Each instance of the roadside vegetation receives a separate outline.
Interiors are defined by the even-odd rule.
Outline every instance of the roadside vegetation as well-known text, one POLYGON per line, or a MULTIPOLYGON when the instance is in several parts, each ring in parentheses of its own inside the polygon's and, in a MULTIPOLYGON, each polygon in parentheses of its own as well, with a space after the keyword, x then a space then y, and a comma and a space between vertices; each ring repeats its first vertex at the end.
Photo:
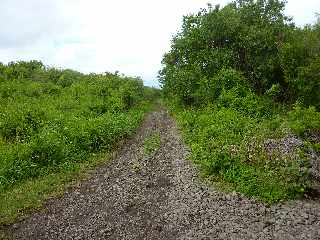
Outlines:
POLYGON ((156 133, 150 136, 146 139, 145 140, 143 145, 144 149, 144 153, 147 155, 149 155, 151 154, 160 148, 161 142, 160 133, 156 133))
POLYGON ((197 13, 184 17, 181 31, 173 38, 171 49, 163 58, 163 68, 160 72, 159 77, 163 87, 163 93, 168 104, 183 130, 185 141, 191 149, 193 161, 198 165, 204 176, 227 187, 269 203, 300 197, 307 193, 313 186, 318 169, 314 169, 319 162, 320 124, 320 22, 303 27, 297 27, 283 12, 286 2, 275 0, 238 0, 223 7, 209 5, 207 9, 202 9, 197 13))
POLYGON ((75 179, 76 174, 107 158, 100 153, 111 152, 119 141, 133 133, 150 107, 154 97, 158 93, 155 89, 144 87, 141 79, 120 76, 116 73, 92 74, 86 75, 75 71, 50 68, 37 61, 28 62, 13 62, 6 65, 0 63, 0 219, 0 223, 12 221, 21 210, 39 205, 39 201, 65 183, 75 179))

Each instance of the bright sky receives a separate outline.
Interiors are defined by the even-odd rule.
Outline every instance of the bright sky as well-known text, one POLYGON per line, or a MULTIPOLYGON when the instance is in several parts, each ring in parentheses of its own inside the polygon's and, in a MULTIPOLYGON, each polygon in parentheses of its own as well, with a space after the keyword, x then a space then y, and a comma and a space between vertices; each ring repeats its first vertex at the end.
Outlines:
MULTIPOLYGON (((10 61, 23 60, 40 60, 47 65, 64 68, 71 68, 85 73, 92 72, 118 71, 130 76, 141 76, 148 86, 158 86, 157 79, 157 74, 161 67, 161 60, 164 53, 169 50, 171 37, 179 30, 182 20, 182 16, 197 11, 201 8, 206 7, 206 3, 225 5, 229 0, 135 0, 44 0, 1 0, 0 13, 1 30, 0 35, 0 62, 6 63, 10 61)), ((288 0, 286 14, 292 16, 298 25, 315 22, 315 13, 320 11, 320 0, 288 0)))

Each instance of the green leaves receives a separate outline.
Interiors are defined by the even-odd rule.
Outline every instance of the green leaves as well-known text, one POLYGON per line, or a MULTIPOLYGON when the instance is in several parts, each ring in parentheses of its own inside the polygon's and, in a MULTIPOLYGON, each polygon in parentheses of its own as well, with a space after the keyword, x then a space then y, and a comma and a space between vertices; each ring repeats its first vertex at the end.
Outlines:
POLYGON ((37 61, 13 63, 6 65, 0 64, 0 74, 4 79, 0 83, 0 189, 5 188, 20 181, 54 172, 62 171, 68 166, 75 166, 85 160, 93 153, 112 148, 121 139, 133 133, 142 119, 148 105, 158 93, 156 90, 144 87, 140 78, 121 77, 114 74, 86 75, 70 70, 47 69, 37 61), (147 100, 143 100, 146 95, 147 100))
MULTIPOLYGON (((189 105, 212 101, 216 98, 217 85, 225 80, 223 76, 214 87, 209 83, 213 79, 221 78, 221 69, 233 69, 243 76, 244 81, 238 82, 246 87, 250 87, 252 91, 259 95, 270 94, 271 86, 279 86, 277 96, 271 95, 272 100, 293 103, 298 99, 306 105, 318 105, 319 100, 316 95, 319 89, 319 77, 316 70, 319 66, 318 57, 320 53, 320 33, 318 24, 301 29, 297 28, 283 12, 286 2, 277 0, 243 1, 238 0, 221 8, 214 8, 202 9, 196 14, 188 15, 183 18, 182 30, 173 38, 171 49, 164 57, 162 62, 164 66, 159 75, 165 93, 170 96, 179 98, 183 104, 189 105)), ((234 80, 239 80, 236 75, 234 80)))
POLYGON ((158 133, 156 133, 150 136, 146 139, 145 140, 143 145, 144 151, 145 154, 149 155, 151 154, 158 149, 159 149, 161 142, 160 134, 158 133))
MULTIPOLYGON (((320 38, 319 23, 302 29, 295 27, 289 18, 284 15, 285 1, 275 0, 236 0, 224 7, 202 9, 198 13, 184 17, 181 31, 172 40, 171 50, 163 58, 163 68, 160 72, 160 80, 163 85, 163 90, 169 101, 177 105, 173 108, 182 127, 186 143, 191 147, 193 160, 198 164, 205 175, 233 185, 234 189, 250 196, 254 196, 268 202, 273 202, 298 196, 306 190, 308 183, 305 172, 301 173, 302 166, 301 162, 307 161, 306 157, 297 160, 297 154, 287 157, 283 155, 269 157, 264 147, 264 141, 270 138, 278 138, 292 132, 304 138, 306 134, 318 136, 320 118, 316 108, 320 108, 320 80, 319 76, 320 62, 320 38), (298 105, 290 112, 288 106, 299 100, 302 105, 315 107, 306 108, 298 105)), ((317 149, 317 143, 310 144, 317 149)))
MULTIPOLYGON (((218 107, 214 105, 210 105, 203 108, 191 108, 181 109, 175 105, 171 108, 175 115, 182 129, 185 141, 189 146, 191 150, 191 156, 205 177, 225 183, 234 190, 241 192, 248 196, 252 196, 269 203, 277 202, 284 199, 291 199, 300 196, 306 190, 309 185, 308 175, 306 171, 302 171, 308 161, 307 156, 298 154, 304 149, 292 149, 291 154, 282 154, 278 152, 268 153, 266 147, 266 143, 272 139, 281 139, 270 141, 276 143, 288 138, 288 129, 292 128, 295 133, 302 132, 301 137, 305 133, 307 129, 319 129, 319 114, 315 112, 314 108, 309 109, 305 109, 297 107, 287 115, 282 115, 278 116, 270 111, 268 111, 273 117, 263 116, 256 114, 246 114, 240 110, 234 108, 218 107)), ((263 104, 259 101, 255 111, 259 113, 259 107, 263 104)))

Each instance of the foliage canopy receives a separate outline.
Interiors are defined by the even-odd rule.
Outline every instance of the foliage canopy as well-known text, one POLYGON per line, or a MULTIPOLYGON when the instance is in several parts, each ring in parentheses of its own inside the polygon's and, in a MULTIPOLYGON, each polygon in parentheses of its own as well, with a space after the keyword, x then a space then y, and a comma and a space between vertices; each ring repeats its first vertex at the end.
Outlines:
MULTIPOLYGON (((260 95, 265 95, 271 90, 278 89, 274 94, 274 100, 292 103, 298 100, 306 105, 315 105, 319 110, 320 104, 319 94, 320 90, 319 76, 320 40, 320 26, 318 21, 315 25, 309 25, 303 28, 296 27, 289 17, 285 16, 283 12, 285 5, 285 1, 271 0, 238 0, 221 8, 217 5, 213 9, 211 5, 195 14, 184 17, 181 31, 173 38, 171 49, 163 58, 163 68, 160 72, 160 80, 166 93, 177 97, 184 103, 188 105, 202 103, 203 99, 209 97, 205 93, 201 95, 202 89, 211 88, 221 88, 220 83, 217 79, 217 75, 221 75, 221 69, 237 71, 244 79, 241 84, 248 85, 252 91, 260 95)), ((211 95, 207 100, 212 101, 211 95)))

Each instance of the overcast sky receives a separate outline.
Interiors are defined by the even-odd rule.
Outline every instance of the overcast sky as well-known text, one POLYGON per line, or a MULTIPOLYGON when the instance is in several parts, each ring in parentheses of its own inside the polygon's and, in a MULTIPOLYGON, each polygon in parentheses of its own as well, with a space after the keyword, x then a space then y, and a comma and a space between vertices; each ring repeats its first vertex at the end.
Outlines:
MULTIPOLYGON (((1 24, 0 37, 0 62, 6 63, 10 61, 23 60, 40 60, 47 65, 64 68, 71 68, 83 72, 103 72, 108 71, 113 72, 117 70, 127 75, 134 76, 141 76, 147 85, 157 86, 157 73, 161 66, 161 60, 164 53, 169 50, 171 37, 179 30, 183 15, 197 11, 208 3, 225 5, 229 1, 224 0, 134 0, 29 0, 0 0, 0 20, 1 24)), ((315 22, 315 13, 320 11, 320 0, 288 0, 286 14, 292 16, 298 25, 315 22)))

